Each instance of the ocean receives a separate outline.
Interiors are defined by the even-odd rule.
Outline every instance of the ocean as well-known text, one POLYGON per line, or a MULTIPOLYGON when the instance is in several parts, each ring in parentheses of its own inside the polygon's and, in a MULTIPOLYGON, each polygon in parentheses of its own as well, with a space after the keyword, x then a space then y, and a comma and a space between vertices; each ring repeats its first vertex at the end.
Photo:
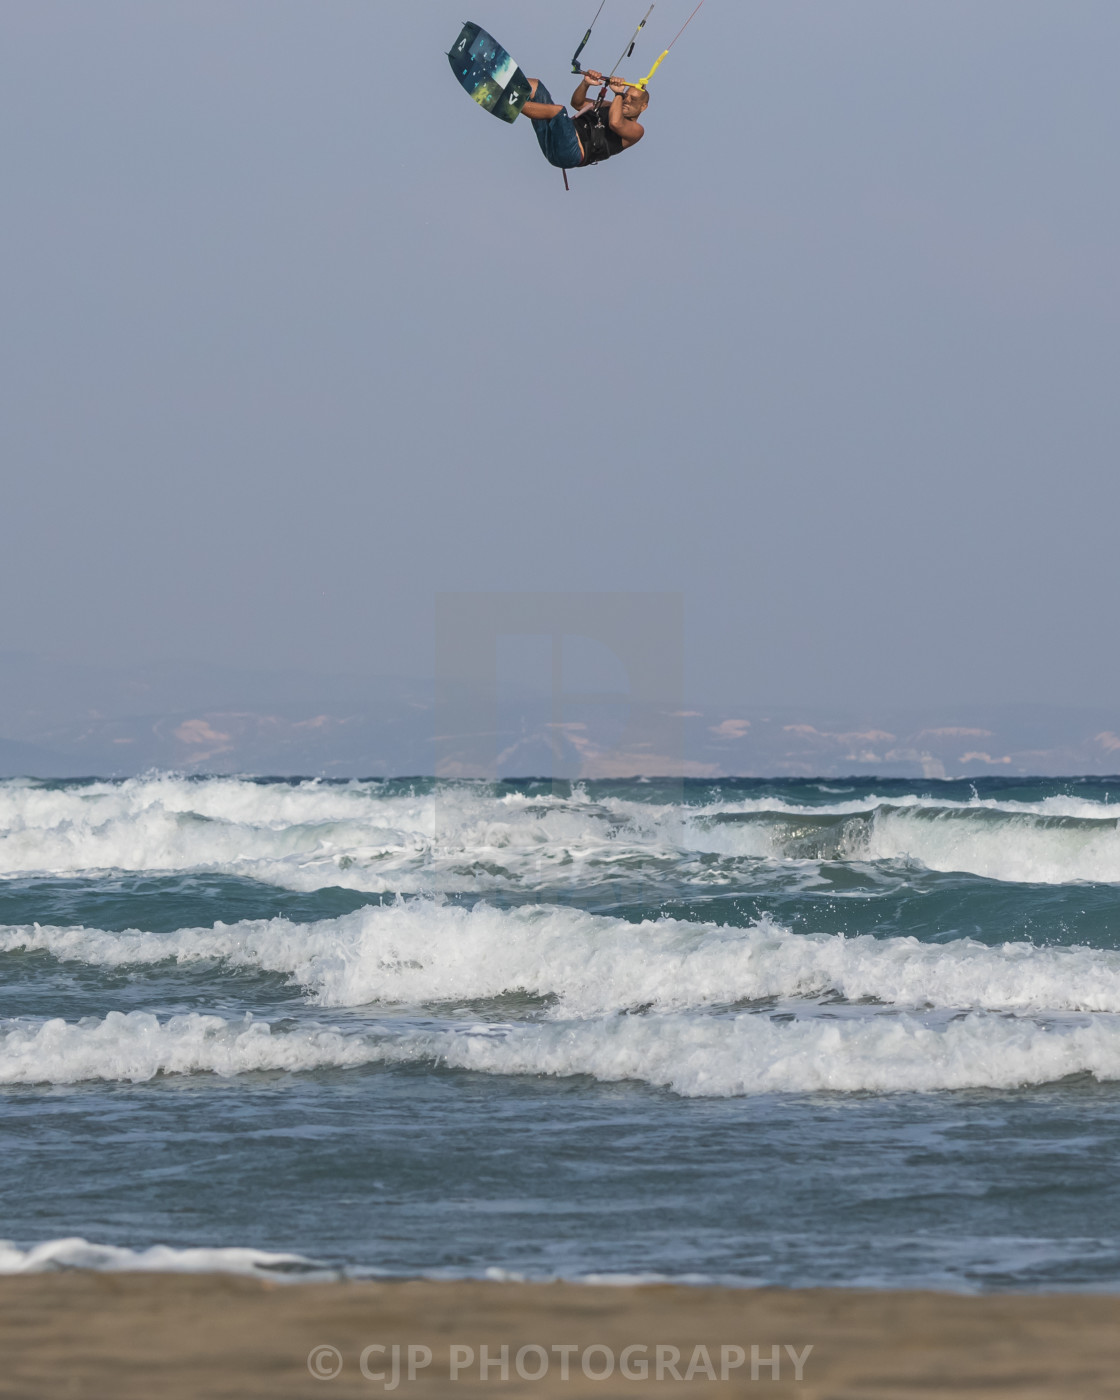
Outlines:
POLYGON ((602 1278, 984 1290, 1115 1290, 1120 1275, 1120 779, 508 782, 254 780, 153 775, 118 781, 0 781, 0 1273, 64 1266, 226 1269, 291 1277, 602 1278))

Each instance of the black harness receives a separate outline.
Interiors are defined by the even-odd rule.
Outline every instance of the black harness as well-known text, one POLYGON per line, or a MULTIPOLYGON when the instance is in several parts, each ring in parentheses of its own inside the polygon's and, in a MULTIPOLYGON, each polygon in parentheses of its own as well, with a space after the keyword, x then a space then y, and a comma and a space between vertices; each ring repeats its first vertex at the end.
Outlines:
POLYGON ((609 107, 600 99, 593 108, 580 114, 574 122, 584 153, 583 166, 596 165, 621 153, 624 148, 623 138, 612 130, 609 123, 609 107))

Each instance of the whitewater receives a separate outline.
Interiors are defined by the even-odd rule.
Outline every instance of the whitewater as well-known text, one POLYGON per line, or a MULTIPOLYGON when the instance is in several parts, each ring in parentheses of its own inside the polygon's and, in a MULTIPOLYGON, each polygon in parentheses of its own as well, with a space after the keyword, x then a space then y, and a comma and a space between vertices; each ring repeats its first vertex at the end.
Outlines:
POLYGON ((1108 1173, 1120 1136, 1120 780, 590 782, 585 784, 213 779, 156 774, 124 781, 0 781, 0 1084, 11 1173, 0 1187, 10 1241, 0 1247, 0 1272, 62 1267, 147 1267, 484 1276, 496 1269, 531 1277, 643 1274, 772 1283, 832 1282, 941 1287, 1113 1287, 1120 1278, 1120 1216, 1108 1173))

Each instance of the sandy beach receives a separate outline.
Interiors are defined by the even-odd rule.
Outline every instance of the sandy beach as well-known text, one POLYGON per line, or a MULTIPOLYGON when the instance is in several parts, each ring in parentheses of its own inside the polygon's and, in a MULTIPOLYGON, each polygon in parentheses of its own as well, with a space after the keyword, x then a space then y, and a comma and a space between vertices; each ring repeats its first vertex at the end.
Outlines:
POLYGON ((0 1396, 130 1400, 282 1396, 362 1397, 394 1389, 417 1399, 467 1394, 517 1397, 676 1395, 797 1395, 809 1400, 1005 1396, 1023 1400, 1120 1396, 1115 1357, 1120 1299, 1100 1296, 986 1296, 822 1290, 798 1291, 421 1282, 290 1285, 220 1276, 67 1273, 0 1280, 0 1396))

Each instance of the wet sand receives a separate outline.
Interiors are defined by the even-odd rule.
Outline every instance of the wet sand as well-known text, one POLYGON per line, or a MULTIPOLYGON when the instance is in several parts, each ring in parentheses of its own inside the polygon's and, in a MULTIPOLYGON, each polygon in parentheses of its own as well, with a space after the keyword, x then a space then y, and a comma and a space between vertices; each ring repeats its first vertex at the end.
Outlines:
POLYGON ((188 1397, 354 1397, 384 1394, 393 1381, 393 1346, 401 1348, 398 1394, 421 1400, 438 1396, 800 1396, 807 1400, 889 1400, 1008 1396, 1021 1400, 1079 1400, 1120 1395, 1120 1298, 1088 1295, 964 1297, 946 1294, 824 1290, 796 1291, 421 1282, 295 1285, 217 1276, 67 1273, 0 1279, 0 1395, 60 1400, 184 1400, 188 1397), (483 1345, 493 1363, 485 1380, 479 1375, 483 1345), (408 1380, 408 1346, 413 1346, 415 1380, 408 1380), (752 1380, 752 1347, 757 1347, 757 1378, 752 1380))

